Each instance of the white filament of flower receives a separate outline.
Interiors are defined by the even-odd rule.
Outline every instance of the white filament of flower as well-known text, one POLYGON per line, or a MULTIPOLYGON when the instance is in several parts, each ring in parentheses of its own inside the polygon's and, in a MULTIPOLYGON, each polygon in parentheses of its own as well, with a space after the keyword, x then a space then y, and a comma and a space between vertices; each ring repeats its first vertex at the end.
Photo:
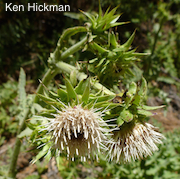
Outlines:
POLYGON ((130 162, 131 160, 142 159, 153 154, 151 153, 158 150, 158 148, 155 144, 160 144, 163 142, 160 140, 165 138, 161 133, 157 132, 157 128, 152 125, 148 123, 136 123, 132 128, 132 126, 123 130, 121 130, 114 132, 113 140, 109 143, 108 147, 109 151, 108 156, 110 160, 116 159, 116 163, 121 161, 126 162, 130 162))
MULTIPOLYGON (((48 118, 49 122, 41 126, 45 127, 40 131, 47 131, 47 134, 52 136, 50 141, 54 144, 52 147, 58 150, 58 154, 65 152, 67 153, 67 157, 73 160, 75 156, 79 156, 81 159, 81 161, 86 161, 86 157, 91 158, 89 157, 95 153, 100 152, 100 149, 107 149, 103 144, 104 141, 107 141, 106 133, 109 133, 110 129, 108 129, 108 124, 100 117, 104 114, 97 109, 85 109, 80 105, 72 107, 63 105, 66 107, 61 109, 62 111, 57 110, 57 114, 53 114, 55 118, 48 118)), ((102 111, 106 113, 106 110, 102 111)))

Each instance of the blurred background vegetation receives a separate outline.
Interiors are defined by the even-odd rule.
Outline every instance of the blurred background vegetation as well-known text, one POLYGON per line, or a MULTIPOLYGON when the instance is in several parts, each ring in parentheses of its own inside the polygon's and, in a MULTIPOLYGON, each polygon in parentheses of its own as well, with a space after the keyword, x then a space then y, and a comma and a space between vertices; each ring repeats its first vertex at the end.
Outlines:
MULTIPOLYGON (((61 177, 66 178, 142 178, 152 178, 156 179, 161 178, 172 178, 176 179, 180 178, 180 142, 179 138, 180 130, 180 116, 179 112, 180 108, 180 70, 180 31, 180 0, 131 0, 127 1, 123 0, 105 0, 101 2, 103 10, 106 10, 109 6, 114 7, 120 4, 118 9, 118 13, 122 13, 120 21, 130 21, 130 23, 119 27, 115 30, 120 34, 120 42, 125 42, 135 29, 137 29, 133 47, 137 47, 137 52, 147 52, 151 54, 143 59, 136 65, 143 71, 144 77, 149 81, 149 90, 147 103, 154 105, 166 104, 167 106, 163 112, 164 118, 160 122, 162 123, 160 128, 164 131, 167 139, 164 145, 160 146, 160 150, 147 160, 135 162, 131 164, 120 165, 108 162, 102 157, 99 163, 83 165, 81 163, 77 164, 72 163, 68 165, 62 157, 62 168, 60 168, 61 177), (172 128, 167 128, 173 124, 172 128), (173 128, 177 128, 175 132, 173 128)), ((26 12, 5 12, 5 3, 11 3, 11 0, 1 0, 0 3, 0 145, 2 150, 4 145, 9 145, 9 141, 16 135, 18 125, 15 117, 18 113, 17 104, 17 97, 18 79, 20 67, 26 71, 27 83, 26 91, 29 93, 34 93, 39 79, 41 79, 47 67, 47 62, 50 52, 54 51, 58 40, 64 29, 78 25, 83 25, 86 19, 79 11, 79 9, 85 11, 98 11, 98 0, 78 0, 74 1, 66 0, 36 0, 36 3, 59 4, 63 5, 68 4, 71 8, 71 12, 26 12)), ((34 174, 33 178, 40 178, 43 173, 47 172, 47 166, 36 165, 36 170, 39 174, 34 174)), ((13 4, 21 4, 32 3, 35 1, 29 0, 15 0, 13 4)), ((5 159, 1 158, 3 165, 8 164, 9 160, 8 156, 11 152, 11 148, 9 148, 5 159)), ((82 53, 77 53, 77 60, 84 61, 86 55, 82 53)), ((23 169, 19 166, 19 171, 23 169)))

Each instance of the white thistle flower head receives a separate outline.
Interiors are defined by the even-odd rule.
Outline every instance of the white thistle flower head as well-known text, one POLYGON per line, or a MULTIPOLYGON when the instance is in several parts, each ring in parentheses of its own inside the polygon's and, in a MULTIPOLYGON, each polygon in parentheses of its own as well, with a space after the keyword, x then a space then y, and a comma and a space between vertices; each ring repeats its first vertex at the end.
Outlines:
POLYGON ((135 162, 136 159, 142 159, 153 154, 151 153, 158 150, 158 148, 155 144, 160 144, 162 143, 161 139, 165 138, 161 133, 157 132, 157 128, 152 125, 148 123, 127 123, 118 131, 114 131, 113 141, 110 142, 108 147, 109 151, 108 155, 110 160, 116 159, 116 163, 121 161, 126 162, 130 162, 132 158, 135 162))
POLYGON ((102 119, 102 112, 98 111, 97 113, 95 109, 83 109, 82 105, 78 105, 73 107, 69 106, 65 106, 65 108, 60 111, 58 109, 58 114, 54 114, 55 118, 49 118, 49 122, 43 126, 46 126, 42 131, 47 130, 49 135, 51 135, 51 141, 53 144, 52 148, 56 149, 58 156, 60 153, 67 152, 67 157, 73 160, 75 156, 79 156, 81 159, 81 161, 86 161, 87 156, 89 159, 91 155, 100 151, 100 149, 104 147, 102 143, 107 140, 106 136, 103 132, 108 132, 108 129, 102 127, 107 125, 102 119))

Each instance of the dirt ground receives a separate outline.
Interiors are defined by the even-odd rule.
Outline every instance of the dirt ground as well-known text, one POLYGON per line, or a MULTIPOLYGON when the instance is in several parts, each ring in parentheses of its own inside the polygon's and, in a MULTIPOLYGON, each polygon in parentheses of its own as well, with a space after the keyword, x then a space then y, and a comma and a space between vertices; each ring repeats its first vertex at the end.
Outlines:
MULTIPOLYGON (((152 117, 157 120, 157 121, 161 123, 164 128, 165 132, 168 131, 172 131, 177 128, 180 128, 180 96, 179 96, 180 94, 176 87, 177 86, 172 85, 168 86, 163 85, 162 90, 168 94, 168 98, 170 98, 170 102, 169 105, 165 106, 164 110, 163 108, 155 111, 158 114, 152 117)), ((163 105, 163 101, 158 97, 152 97, 154 98, 150 98, 147 100, 147 104, 150 106, 154 106, 163 105)), ((150 121, 152 121, 151 119, 150 121)))

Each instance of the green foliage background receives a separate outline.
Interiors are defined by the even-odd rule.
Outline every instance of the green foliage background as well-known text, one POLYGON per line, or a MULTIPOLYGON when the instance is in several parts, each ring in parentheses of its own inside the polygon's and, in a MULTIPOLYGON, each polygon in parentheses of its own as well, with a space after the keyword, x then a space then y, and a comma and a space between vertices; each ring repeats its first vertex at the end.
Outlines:
MULTIPOLYGON (((79 13, 78 9, 85 11, 98 11, 98 1, 79 0, 75 1, 65 0, 54 0, 50 1, 46 0, 35 0, 40 4, 45 2, 49 4, 69 4, 71 7, 71 11, 79 14, 52 12, 5 12, 4 7, 5 3, 12 2, 8 0, 1 0, 0 3, 0 88, 0 145, 15 135, 17 130, 17 120, 14 116, 20 115, 20 110, 16 107, 18 103, 17 100, 17 93, 18 87, 17 82, 20 66, 25 69, 27 76, 27 83, 33 84, 35 88, 38 83, 38 79, 42 77, 47 67, 47 61, 50 52, 52 52, 56 46, 58 40, 64 29, 78 25, 82 25, 85 17, 79 13)), ((131 21, 131 23, 121 26, 117 30, 121 37, 120 41, 124 43, 129 37, 135 29, 137 29, 135 39, 133 43, 133 47, 138 47, 137 52, 149 52, 151 55, 144 57, 141 63, 137 63, 144 73, 145 78, 151 83, 155 80, 160 84, 169 85, 176 85, 178 90, 180 86, 180 28, 180 0, 169 0, 165 1, 161 0, 146 1, 140 0, 131 0, 127 1, 123 0, 106 0, 101 3, 104 11, 110 4, 113 8, 119 4, 118 12, 123 13, 120 19, 122 22, 127 21, 131 21)), ((180 176, 180 144, 179 137, 180 133, 178 129, 176 132, 166 134, 167 139, 164 145, 160 146, 160 150, 146 160, 136 162, 131 164, 120 165, 113 163, 109 163, 102 157, 99 162, 93 165, 95 173, 93 177, 87 173, 85 178, 120 178, 152 178, 156 179, 161 178, 166 179, 171 178, 178 179, 180 176), (101 169, 99 173, 97 169, 99 165, 101 169)), ((62 157, 62 168, 59 168, 61 175, 65 178, 77 177, 82 175, 81 169, 74 163, 71 163, 70 166, 63 164, 64 159, 62 157)), ((163 104, 169 104, 168 97, 161 97, 157 91, 162 91, 157 84, 156 88, 150 91, 151 95, 157 95, 164 100, 163 104)), ((81 61, 86 60, 87 53, 77 53, 75 60, 80 59, 81 61)), ((35 2, 31 0, 15 0, 13 4, 24 4, 30 2, 35 2)), ((91 168, 92 165, 85 164, 85 168, 91 168)))

